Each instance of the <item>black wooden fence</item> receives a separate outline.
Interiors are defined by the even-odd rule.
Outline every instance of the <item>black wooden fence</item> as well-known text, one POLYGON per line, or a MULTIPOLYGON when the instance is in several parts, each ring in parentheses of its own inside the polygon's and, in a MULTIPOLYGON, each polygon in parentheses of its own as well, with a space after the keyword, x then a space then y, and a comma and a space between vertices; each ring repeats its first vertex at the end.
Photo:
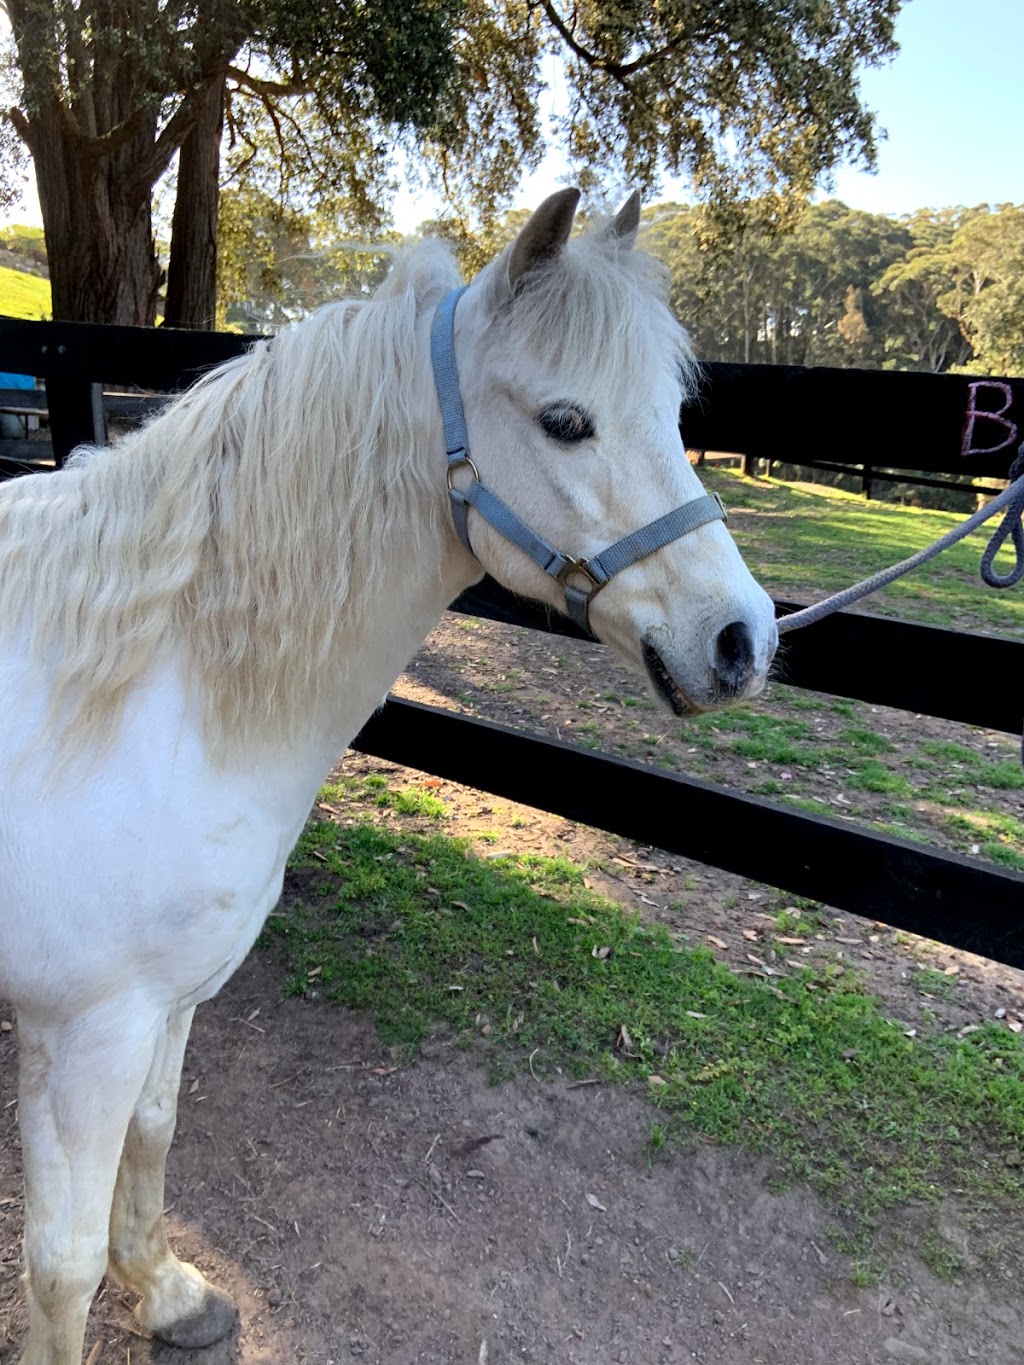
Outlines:
MULTIPOLYGON (((360 732, 355 748, 645 842, 1024 969, 1024 877, 788 807, 439 709, 394 699, 360 732)), ((868 450, 879 467, 1005 478, 1024 431, 1024 381, 856 371, 709 364, 699 401, 681 415, 688 446, 810 464, 826 450, 839 464, 862 463, 868 450)), ((785 683, 1013 733, 1024 725, 1024 643, 843 612, 786 638, 777 673, 785 683)), ((241 352, 253 340, 231 335, 0 321, 0 368, 45 378, 56 463, 78 442, 103 435, 98 384, 167 392, 183 388, 202 371, 241 352)), ((453 603, 453 609, 580 638, 589 638, 571 623, 486 581, 453 603)), ((798 605, 779 601, 782 613, 798 605)))

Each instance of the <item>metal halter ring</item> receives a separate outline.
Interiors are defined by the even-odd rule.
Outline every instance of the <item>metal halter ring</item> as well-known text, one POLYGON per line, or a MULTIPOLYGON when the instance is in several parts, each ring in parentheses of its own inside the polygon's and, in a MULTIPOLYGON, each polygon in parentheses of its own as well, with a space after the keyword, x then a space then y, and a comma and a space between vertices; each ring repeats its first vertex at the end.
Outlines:
POLYGON ((456 470, 463 466, 468 466, 475 481, 480 482, 479 473, 473 461, 467 454, 463 453, 459 458, 454 458, 450 455, 447 470, 447 486, 450 492, 454 490, 453 477, 456 470))

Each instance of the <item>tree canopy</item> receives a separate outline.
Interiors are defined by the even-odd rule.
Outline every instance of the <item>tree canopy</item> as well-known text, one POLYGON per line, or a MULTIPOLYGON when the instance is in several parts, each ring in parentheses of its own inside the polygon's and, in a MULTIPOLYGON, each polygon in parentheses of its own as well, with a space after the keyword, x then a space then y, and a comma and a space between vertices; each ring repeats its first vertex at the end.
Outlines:
POLYGON ((222 168, 236 186, 324 210, 350 229, 382 226, 400 148, 443 187, 458 231, 496 219, 524 170, 538 163, 549 132, 560 139, 586 188, 610 176, 649 187, 661 170, 691 175, 699 194, 721 209, 745 196, 778 217, 791 197, 809 193, 841 160, 875 158, 875 123, 859 97, 858 71, 891 55, 898 0, 560 0, 6 0, 21 87, 6 116, 34 159, 53 272, 55 317, 152 322, 161 280, 152 240, 153 187, 180 154, 170 256, 169 321, 198 326, 212 322, 218 191, 222 168), (544 126, 545 64, 553 57, 564 64, 569 110, 553 130, 544 126))
POLYGON ((722 241, 715 229, 706 237, 708 209, 658 204, 644 213, 642 243, 671 268, 673 308, 690 330, 697 353, 702 359, 943 371, 951 369, 982 374, 1024 375, 1024 205, 929 211, 898 218, 853 210, 836 201, 803 205, 786 231, 766 231, 754 205, 745 228, 722 241))

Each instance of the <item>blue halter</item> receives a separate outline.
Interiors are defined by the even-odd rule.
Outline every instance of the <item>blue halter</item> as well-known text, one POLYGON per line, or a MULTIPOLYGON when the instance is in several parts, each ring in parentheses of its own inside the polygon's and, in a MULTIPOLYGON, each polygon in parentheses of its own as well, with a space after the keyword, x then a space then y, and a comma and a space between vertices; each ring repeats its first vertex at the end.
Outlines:
POLYGON ((431 355, 448 459, 447 481, 455 528, 465 548, 473 554, 468 529, 468 508, 472 507, 501 534, 559 583, 564 593, 566 614, 581 628, 590 632, 589 607, 592 598, 615 574, 693 530, 715 520, 727 520, 726 508, 717 494, 704 495, 681 506, 623 538, 588 559, 574 557, 556 549, 537 534, 480 481, 478 470, 470 457, 464 411, 460 395, 454 343, 454 324, 457 302, 468 286, 451 290, 436 308, 431 333, 431 355), (454 474, 464 466, 472 477, 464 490, 454 486, 454 474), (569 579, 584 578, 589 586, 574 586, 569 579))

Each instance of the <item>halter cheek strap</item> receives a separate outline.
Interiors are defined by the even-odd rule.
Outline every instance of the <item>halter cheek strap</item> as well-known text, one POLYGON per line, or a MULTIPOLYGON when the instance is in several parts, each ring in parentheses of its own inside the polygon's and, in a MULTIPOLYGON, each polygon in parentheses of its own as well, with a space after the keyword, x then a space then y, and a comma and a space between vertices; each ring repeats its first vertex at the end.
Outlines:
POLYGON ((437 307, 432 324, 431 355, 448 459, 447 481, 455 529, 467 551, 474 554, 467 529, 470 507, 562 586, 566 613, 579 627, 589 631, 589 607, 591 599, 614 575, 693 530, 715 520, 727 520, 726 508, 717 494, 704 495, 681 506, 623 538, 588 559, 574 557, 552 547, 545 539, 533 531, 499 498, 482 483, 469 451, 465 417, 459 389, 454 340, 454 322, 457 303, 468 285, 451 291, 437 307), (463 490, 455 486, 454 475, 462 468, 468 469, 471 479, 463 490))

